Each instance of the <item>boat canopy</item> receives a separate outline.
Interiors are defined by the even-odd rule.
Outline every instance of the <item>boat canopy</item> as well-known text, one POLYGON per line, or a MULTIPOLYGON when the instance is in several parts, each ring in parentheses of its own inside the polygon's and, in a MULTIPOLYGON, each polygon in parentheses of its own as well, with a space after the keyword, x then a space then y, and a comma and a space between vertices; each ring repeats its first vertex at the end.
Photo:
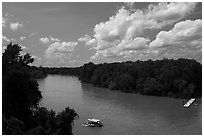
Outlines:
POLYGON ((189 107, 195 100, 195 98, 191 98, 185 105, 184 103, 184 107, 189 107))
POLYGON ((88 121, 93 122, 100 122, 100 120, 98 119, 90 118, 92 119, 88 119, 88 121))

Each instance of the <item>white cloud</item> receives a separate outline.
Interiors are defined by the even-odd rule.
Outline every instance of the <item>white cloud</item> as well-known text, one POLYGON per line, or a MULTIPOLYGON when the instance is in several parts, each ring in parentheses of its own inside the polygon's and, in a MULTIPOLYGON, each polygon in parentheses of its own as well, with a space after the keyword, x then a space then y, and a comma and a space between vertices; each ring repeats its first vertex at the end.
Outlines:
POLYGON ((150 40, 142 37, 138 37, 130 40, 122 40, 122 42, 110 48, 107 48, 103 50, 97 50, 96 54, 90 58, 92 59, 92 60, 104 58, 117 58, 126 57, 130 57, 135 54, 140 54, 141 52, 142 51, 147 49, 149 47, 147 47, 150 40))
POLYGON ((46 38, 40 38, 40 41, 44 44, 48 44, 50 42, 49 38, 45 37, 46 38))
POLYGON ((21 39, 19 40, 23 40, 27 37, 23 36, 19 38, 21 39))
POLYGON ((36 60, 38 62, 42 60, 43 59, 35 55, 32 55, 32 57, 36 63, 36 60))
POLYGON ((23 49, 27 49, 27 47, 23 46, 22 44, 21 47, 23 49))
POLYGON ((170 23, 178 21, 193 11, 196 5, 196 3, 190 2, 189 3, 185 2, 180 2, 176 3, 159 3, 157 6, 150 4, 148 8, 149 12, 148 11, 147 18, 152 19, 156 19, 158 21, 162 21, 167 24, 170 23))
POLYGON ((156 29, 161 28, 166 25, 173 23, 181 19, 187 14, 191 12, 194 8, 195 7, 195 3, 161 3, 157 5, 153 5, 149 6, 149 8, 145 10, 141 10, 137 9, 136 11, 132 13, 124 8, 125 7, 121 8, 115 16, 110 17, 109 21, 100 23, 95 26, 94 30, 95 34, 94 37, 98 40, 113 41, 117 39, 129 39, 133 38, 137 36, 141 36, 144 30, 147 29, 156 29))
POLYGON ((175 24, 174 28, 169 31, 162 31, 158 33, 156 39, 152 42, 150 43, 150 47, 158 47, 171 45, 175 44, 186 43, 185 45, 193 40, 200 39, 202 36, 202 20, 200 19, 198 19, 194 21, 190 20, 183 21, 176 24, 175 24))
POLYGON ((101 50, 97 50, 95 55, 91 57, 91 61, 102 59, 113 59, 126 58, 143 59, 141 60, 150 59, 175 58, 193 58, 201 62, 202 60, 202 22, 201 18, 196 20, 188 20, 179 22, 175 24, 175 25, 171 30, 167 31, 162 31, 158 33, 156 39, 150 42, 150 40, 142 37, 138 37, 134 39, 128 40, 123 40, 118 44, 115 45, 110 48, 106 48, 101 50))
POLYGON ((165 57, 171 57, 171 58, 175 57, 180 58, 178 57, 195 58, 201 60, 202 50, 202 20, 200 19, 199 19, 192 21, 193 20, 188 20, 177 23, 171 30, 167 31, 162 31, 158 33, 156 39, 149 44, 149 48, 150 48, 152 52, 156 52, 158 54, 157 55, 165 57), (200 56, 200 58, 197 57, 200 56))
POLYGON ((59 42, 61 41, 57 38, 54 38, 50 36, 48 37, 50 38, 46 37, 42 38, 44 37, 40 38, 40 41, 44 44, 49 44, 55 42, 59 42))
POLYGON ((52 43, 49 47, 48 50, 48 51, 55 52, 60 52, 65 53, 73 51, 75 46, 79 43, 75 42, 61 42, 63 43, 57 42, 52 43))
POLYGON ((91 38, 89 35, 85 35, 85 36, 78 39, 78 41, 82 42, 86 42, 92 39, 91 38))
POLYGON ((8 46, 3 46, 2 49, 2 53, 4 53, 7 47, 8 46))
MULTIPOLYGON (((140 9, 129 10, 124 7, 118 10, 115 16, 110 17, 108 21, 97 24, 94 29, 94 37, 92 38, 87 35, 77 40, 84 41, 86 45, 92 45, 93 49, 96 49, 96 54, 90 59, 102 58, 100 57, 109 58, 120 57, 120 58, 128 56, 133 55, 137 58, 143 57, 147 57, 150 52, 148 47, 150 40, 143 35, 146 30, 152 31, 150 30, 157 30, 162 28, 168 25, 173 24, 179 21, 189 14, 195 9, 196 3, 191 2, 191 3, 180 2, 176 3, 160 3, 156 5, 150 4, 147 9, 140 10, 140 9)), ((133 3, 131 3, 127 6, 133 6, 133 3)), ((155 55, 156 51, 154 54, 155 55)))
POLYGON ((78 41, 83 42, 85 42, 85 45, 92 45, 92 46, 97 43, 96 39, 90 39, 92 38, 88 35, 85 35, 85 36, 78 39, 78 41))
POLYGON ((17 22, 16 23, 12 23, 10 24, 10 28, 15 31, 19 30, 18 29, 23 27, 23 25, 17 22))
POLYGON ((2 37, 2 41, 5 42, 10 42, 11 40, 5 36, 3 34, 2 37))
POLYGON ((20 44, 19 44, 22 49, 22 50, 27 49, 27 47, 20 44))
POLYGON ((78 43, 76 42, 55 42, 51 44, 50 45, 45 52, 46 56, 46 59, 54 61, 60 61, 61 63, 65 63, 70 57, 72 53, 73 52, 75 47, 76 47, 78 43))
POLYGON ((146 48, 146 47, 150 40, 142 37, 138 37, 130 40, 122 40, 122 42, 118 45, 116 46, 119 48, 123 50, 138 50, 146 48))
POLYGON ((59 42, 61 41, 57 38, 50 37, 50 40, 53 42, 59 42))

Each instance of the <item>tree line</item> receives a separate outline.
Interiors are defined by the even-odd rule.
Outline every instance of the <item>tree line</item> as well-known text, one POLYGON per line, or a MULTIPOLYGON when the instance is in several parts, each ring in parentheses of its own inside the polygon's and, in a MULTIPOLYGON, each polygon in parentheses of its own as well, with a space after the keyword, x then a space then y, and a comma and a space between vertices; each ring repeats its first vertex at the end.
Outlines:
POLYGON ((107 63, 96 65, 92 63, 85 64, 81 69, 79 75, 80 80, 85 81, 83 82, 93 83, 94 85, 109 88, 115 90, 120 90, 125 92, 129 92, 138 93, 146 95, 165 96, 175 97, 178 98, 182 98, 201 97, 202 93, 202 65, 194 60, 192 59, 180 59, 176 60, 170 59, 162 59, 164 60, 159 60, 151 61, 153 60, 131 62, 131 61, 119 63, 115 63, 107 64, 107 63))
POLYGON ((29 66, 35 61, 29 53, 23 54, 21 53, 22 49, 20 45, 11 43, 7 45, 7 46, 2 56, 2 134, 6 135, 11 134, 30 134, 34 135, 53 134, 72 134, 72 128, 74 120, 78 117, 77 113, 72 109, 68 107, 61 112, 57 114, 52 110, 48 110, 47 108, 42 107, 41 108, 39 104, 42 99, 42 94, 37 83, 36 78, 45 77, 46 73, 43 72, 41 68, 33 67, 29 66))
POLYGON ((60 74, 73 75, 78 76, 81 81, 84 82, 91 83, 95 86, 97 86, 111 89, 112 90, 119 90, 125 92, 137 93, 145 95, 163 96, 167 96, 177 98, 186 98, 186 99, 194 97, 201 97, 202 93, 202 65, 193 59, 177 59, 177 60, 165 58, 161 60, 155 60, 139 61, 131 62, 133 61, 122 62, 94 64, 91 62, 87 63, 80 67, 74 68, 43 68, 43 71, 48 74, 60 74))

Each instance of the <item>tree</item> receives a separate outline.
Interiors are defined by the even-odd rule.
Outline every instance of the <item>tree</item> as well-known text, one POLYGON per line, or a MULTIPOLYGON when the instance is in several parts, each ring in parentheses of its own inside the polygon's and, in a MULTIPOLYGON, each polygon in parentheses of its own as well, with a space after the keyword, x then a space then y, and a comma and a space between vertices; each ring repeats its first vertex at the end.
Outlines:
POLYGON ((143 88, 144 94, 153 95, 164 96, 165 94, 166 93, 161 91, 163 91, 161 86, 159 82, 154 78, 150 78, 148 77, 144 83, 144 90, 143 88))
POLYGON ((112 84, 112 89, 116 89, 120 90, 125 91, 131 90, 133 87, 133 77, 128 74, 118 74, 118 76, 116 76, 113 82, 115 83, 114 86, 112 84))
POLYGON ((2 103, 3 111, 8 117, 13 116, 26 123, 28 119, 31 114, 32 109, 37 107, 39 102, 42 97, 41 92, 38 88, 38 84, 36 80, 32 78, 28 72, 28 68, 24 67, 27 65, 33 62, 34 61, 28 53, 24 55, 19 54, 22 50, 21 46, 17 44, 14 44, 10 43, 5 50, 2 57, 3 67, 3 72, 2 93, 3 99, 2 103))
POLYGON ((93 73, 95 69, 95 65, 91 62, 90 62, 86 64, 85 63, 80 72, 80 74, 79 78, 84 81, 87 82, 89 82, 93 73))
POLYGON ((3 115, 2 120, 2 127, 3 125, 2 130, 2 134, 5 135, 11 135, 22 134, 23 132, 24 127, 24 123, 23 122, 19 120, 14 117, 10 117, 8 120, 5 116, 6 115, 3 115))
POLYGON ((30 54, 27 53, 20 58, 20 62, 24 65, 28 65, 34 62, 34 60, 30 54))
POLYGON ((62 135, 69 134, 73 134, 72 131, 72 127, 74 123, 73 123, 75 119, 79 117, 77 113, 73 110, 75 109, 70 109, 68 106, 67 108, 57 115, 57 123, 58 129, 56 134, 62 135))
POLYGON ((18 63, 18 62, 20 58, 20 52, 22 51, 22 47, 21 49, 20 45, 16 44, 12 45, 14 44, 10 43, 5 50, 4 54, 3 52, 2 60, 3 68, 8 67, 10 65, 18 63))
POLYGON ((30 120, 32 123, 33 121, 32 128, 25 133, 26 134, 36 134, 41 135, 39 134, 50 135, 71 135, 72 133, 72 128, 74 120, 78 118, 79 117, 75 111, 73 110, 75 109, 71 109, 68 107, 66 108, 61 112, 56 115, 56 113, 52 110, 48 110, 44 107, 37 108, 39 109, 34 110, 33 114, 30 120))
POLYGON ((27 121, 29 117, 32 113, 32 109, 37 107, 40 100, 42 98, 41 91, 39 91, 37 81, 31 78, 29 74, 18 70, 13 70, 8 73, 7 72, 7 77, 4 82, 4 86, 2 95, 3 97, 3 112, 10 116, 14 116, 19 119, 23 121, 23 122, 27 122, 27 121))
POLYGON ((27 53, 23 55, 21 55, 22 48, 21 47, 19 44, 13 44, 11 43, 7 45, 7 49, 6 47, 4 54, 3 52, 2 60, 3 64, 3 68, 6 68, 12 65, 22 65, 26 66, 34 62, 34 60, 31 55, 27 53))

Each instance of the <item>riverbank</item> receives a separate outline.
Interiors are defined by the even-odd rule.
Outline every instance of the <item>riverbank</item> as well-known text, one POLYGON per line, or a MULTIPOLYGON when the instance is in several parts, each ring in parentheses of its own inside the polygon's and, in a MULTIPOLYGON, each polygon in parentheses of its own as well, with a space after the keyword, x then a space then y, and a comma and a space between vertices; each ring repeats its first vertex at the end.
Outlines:
POLYGON ((111 63, 95 64, 90 62, 80 67, 74 68, 43 68, 43 71, 48 74, 55 74, 72 75, 76 76, 83 82, 91 83, 95 86, 107 88, 113 90, 120 90, 124 92, 138 93, 143 95, 162 96, 166 96, 176 98, 198 98, 202 96, 202 65, 194 60, 192 59, 180 59, 176 60, 170 59, 164 59, 162 60, 157 60, 153 61, 151 60, 143 61, 139 61, 131 62, 133 61, 111 63))

